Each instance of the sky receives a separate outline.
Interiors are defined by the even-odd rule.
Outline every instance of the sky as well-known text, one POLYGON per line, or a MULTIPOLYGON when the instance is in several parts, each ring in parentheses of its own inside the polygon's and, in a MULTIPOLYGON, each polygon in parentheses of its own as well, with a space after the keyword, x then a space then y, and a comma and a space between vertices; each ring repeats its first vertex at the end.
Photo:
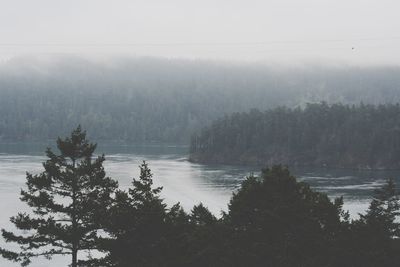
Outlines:
POLYGON ((240 0, 139 0, 0 0, 0 58, 8 58, 27 54, 41 55, 76 54, 105 56, 112 55, 152 56, 158 57, 237 61, 278 62, 288 63, 303 62, 320 62, 368 65, 400 65, 400 2, 389 0, 240 0))

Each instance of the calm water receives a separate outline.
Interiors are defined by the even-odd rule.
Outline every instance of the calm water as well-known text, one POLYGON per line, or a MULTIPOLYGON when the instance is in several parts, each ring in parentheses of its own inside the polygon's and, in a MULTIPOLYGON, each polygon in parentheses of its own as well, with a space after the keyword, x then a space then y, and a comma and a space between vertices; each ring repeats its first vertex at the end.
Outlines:
MULTIPOLYGON (((139 171, 138 165, 145 159, 154 173, 154 184, 163 186, 162 196, 169 205, 179 202, 186 210, 190 210, 192 206, 201 202, 217 215, 226 210, 232 191, 236 189, 244 178, 251 173, 258 173, 258 168, 252 167, 217 165, 211 166, 191 163, 187 161, 187 147, 159 145, 147 146, 135 146, 103 145, 98 147, 97 152, 106 154, 106 160, 105 167, 108 175, 118 180, 121 187, 125 188, 129 187, 133 177, 138 177, 139 171)), ((359 212, 363 212, 367 206, 373 190, 382 185, 386 178, 393 177, 400 183, 400 171, 363 171, 341 170, 313 170, 297 169, 292 171, 299 179, 310 183, 314 188, 327 193, 331 196, 344 196, 346 210, 347 208, 355 218, 359 212)), ((46 146, 45 144, 0 144, 0 226, 10 229, 9 217, 27 209, 18 199, 20 188, 24 187, 26 171, 37 173, 42 171, 41 163, 46 159, 43 152, 46 146)), ((35 261, 31 266, 67 266, 68 260, 61 257, 52 261, 42 260, 35 261)), ((0 266, 19 266, 0 259, 0 266)), ((4 241, 0 241, 1 246, 4 241)))

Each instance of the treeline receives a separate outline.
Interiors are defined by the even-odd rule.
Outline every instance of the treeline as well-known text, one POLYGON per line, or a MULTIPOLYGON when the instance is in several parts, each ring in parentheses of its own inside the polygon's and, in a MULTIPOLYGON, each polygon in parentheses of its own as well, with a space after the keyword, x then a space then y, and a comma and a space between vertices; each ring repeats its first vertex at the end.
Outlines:
POLYGON ((23 234, 2 229, 2 234, 6 241, 16 243, 22 250, 16 251, 0 248, 0 254, 7 259, 28 265, 33 258, 42 256, 49 259, 55 255, 71 255, 71 266, 138 266, 142 267, 163 266, 179 267, 196 266, 265 266, 288 267, 298 266, 317 267, 363 267, 398 266, 400 258, 400 226, 398 219, 400 203, 395 185, 391 179, 375 195, 367 211, 357 219, 351 221, 348 212, 343 211, 342 197, 331 201, 326 194, 316 192, 303 182, 297 182, 287 169, 279 165, 264 169, 259 177, 249 176, 232 196, 227 212, 217 219, 203 204, 196 205, 188 214, 177 204, 169 208, 160 197, 161 188, 153 186, 152 174, 146 162, 140 166, 140 177, 133 180, 131 188, 126 191, 119 190, 117 182, 106 176, 103 166, 104 156, 93 157, 96 146, 88 142, 84 133, 78 127, 69 138, 57 140, 60 155, 48 150, 43 173, 35 175, 27 174, 27 187, 21 191, 21 199, 32 208, 33 214, 21 213, 10 219, 17 229, 23 230, 23 234), (83 252, 103 251, 103 257, 82 257, 83 252))
POLYGON ((274 164, 285 164, 291 166, 333 167, 345 168, 378 169, 400 169, 400 104, 372 105, 348 105, 319 103, 321 104, 309 104, 304 108, 297 108, 293 109, 281 107, 262 112, 258 110, 242 113, 235 113, 215 121, 212 125, 204 129, 198 135, 194 135, 191 142, 191 160, 198 162, 269 165, 274 164))
POLYGON ((302 106, 307 102, 325 101, 329 102, 356 103, 362 102, 375 104, 400 101, 400 68, 344 68, 313 66, 299 68, 279 67, 247 64, 241 65, 195 61, 151 59, 147 58, 129 59, 92 60, 76 57, 61 57, 59 58, 16 58, 0 65, 0 141, 43 141, 67 134, 75 125, 80 124, 89 130, 93 139, 107 141, 189 143, 191 135, 225 114, 247 111, 253 108, 265 109, 283 105, 290 107, 302 106))

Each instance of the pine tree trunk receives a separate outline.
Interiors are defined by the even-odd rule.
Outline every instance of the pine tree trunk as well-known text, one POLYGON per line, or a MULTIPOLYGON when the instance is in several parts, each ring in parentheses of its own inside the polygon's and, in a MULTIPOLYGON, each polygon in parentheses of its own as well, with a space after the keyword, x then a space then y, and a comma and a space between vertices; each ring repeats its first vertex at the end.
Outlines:
MULTIPOLYGON (((75 206, 76 200, 76 180, 74 180, 72 186, 72 238, 72 262, 71 267, 77 267, 77 250, 78 252, 76 237, 77 228, 76 211, 76 204, 75 206)), ((73 169, 75 173, 75 159, 73 159, 73 169)))
POLYGON ((73 267, 77 267, 77 249, 75 244, 73 244, 72 253, 72 262, 71 266, 73 267))

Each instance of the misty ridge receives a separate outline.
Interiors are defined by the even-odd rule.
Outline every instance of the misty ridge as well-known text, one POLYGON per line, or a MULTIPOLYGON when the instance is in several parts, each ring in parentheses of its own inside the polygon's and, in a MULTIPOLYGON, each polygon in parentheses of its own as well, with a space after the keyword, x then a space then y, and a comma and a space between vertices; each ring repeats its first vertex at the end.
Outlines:
POLYGON ((279 106, 285 106, 290 108, 303 107, 308 103, 316 103, 320 102, 350 104, 375 104, 395 103, 400 101, 400 67, 358 67, 331 65, 306 65, 293 67, 252 63, 240 64, 221 62, 152 58, 119 57, 104 59, 91 59, 78 56, 63 56, 48 58, 26 56, 14 58, 0 64, 0 140, 8 140, 43 141, 64 135, 80 123, 95 140, 107 140, 131 142, 167 142, 188 144, 192 134, 207 126, 214 120, 234 112, 244 112, 255 108, 262 111, 279 106))

